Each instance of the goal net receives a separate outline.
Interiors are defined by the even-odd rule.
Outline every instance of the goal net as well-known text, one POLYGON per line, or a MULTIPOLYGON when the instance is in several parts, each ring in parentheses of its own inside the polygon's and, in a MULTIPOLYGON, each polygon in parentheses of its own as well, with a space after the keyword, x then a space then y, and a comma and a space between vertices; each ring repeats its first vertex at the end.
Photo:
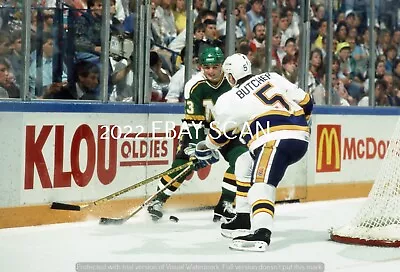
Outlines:
POLYGON ((399 119, 388 147, 387 152, 379 171, 377 177, 365 203, 360 210, 355 218, 347 225, 331 231, 331 239, 336 242, 374 246, 393 247, 400 247, 400 119, 399 119))

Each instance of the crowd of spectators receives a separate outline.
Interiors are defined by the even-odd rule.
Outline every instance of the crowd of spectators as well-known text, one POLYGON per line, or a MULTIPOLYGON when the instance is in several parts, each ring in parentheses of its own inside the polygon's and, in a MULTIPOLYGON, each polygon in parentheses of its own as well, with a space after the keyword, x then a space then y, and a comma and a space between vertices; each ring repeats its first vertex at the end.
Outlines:
MULTIPOLYGON (((377 106, 400 106, 400 19, 398 15, 400 4, 393 0, 376 0, 377 19, 373 22, 369 21, 370 9, 368 0, 333 0, 334 29, 333 52, 327 52, 327 21, 326 0, 311 0, 310 47, 307 91, 312 95, 316 104, 326 104, 330 92, 333 105, 350 106, 367 106, 370 91, 368 74, 369 62, 369 38, 368 25, 373 23, 376 35, 375 90, 375 101, 377 106), (332 74, 327 76, 326 58, 329 53, 333 54, 332 74), (327 91, 325 81, 330 75, 333 85, 327 91)), ((102 0, 64 0, 66 8, 73 11, 73 33, 74 54, 73 69, 68 69, 70 56, 63 56, 58 63, 58 77, 54 80, 53 55, 60 52, 55 43, 54 20, 56 0, 33 1, 37 8, 33 11, 31 28, 32 48, 29 75, 29 94, 32 98, 97 99, 99 81, 94 78, 100 70, 102 0)), ((186 0, 151 0, 151 53, 150 51, 151 100, 161 102, 183 102, 185 52, 186 36, 186 0)), ((281 74, 294 83, 298 83, 299 50, 300 22, 300 0, 274 0, 272 12, 272 70, 281 74)), ((21 50, 21 1, 0 0, 0 97, 20 98, 19 86, 23 66, 21 50)), ((234 0, 236 51, 247 55, 251 61, 255 74, 265 70, 265 41, 266 37, 265 18, 265 0, 234 0)), ((194 0, 194 45, 193 74, 197 72, 196 58, 205 46, 220 46, 224 51, 226 38, 226 22, 227 0, 194 0)), ((117 55, 110 59, 109 94, 111 100, 131 101, 134 97, 131 56, 117 55)), ((111 0, 111 14, 110 29, 112 37, 120 37, 123 44, 135 32, 136 0, 111 0)), ((70 21, 64 19, 64 34, 72 31, 70 21)))

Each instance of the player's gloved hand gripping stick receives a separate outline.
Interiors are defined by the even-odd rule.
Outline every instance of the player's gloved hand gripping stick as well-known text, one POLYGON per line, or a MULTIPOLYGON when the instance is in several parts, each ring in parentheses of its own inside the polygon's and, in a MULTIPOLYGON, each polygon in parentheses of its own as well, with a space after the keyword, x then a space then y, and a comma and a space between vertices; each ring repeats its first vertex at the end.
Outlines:
POLYGON ((198 144, 190 143, 188 147, 184 150, 185 154, 189 156, 190 160, 194 161, 193 169, 196 171, 209 165, 215 163, 219 161, 219 154, 216 150, 211 150, 206 147, 207 150, 198 150, 197 145, 198 147, 198 144))
POLYGON ((194 154, 196 158, 198 161, 197 163, 205 166, 213 164, 219 161, 219 152, 216 150, 210 149, 205 143, 205 141, 200 141, 196 146, 195 152, 194 154))

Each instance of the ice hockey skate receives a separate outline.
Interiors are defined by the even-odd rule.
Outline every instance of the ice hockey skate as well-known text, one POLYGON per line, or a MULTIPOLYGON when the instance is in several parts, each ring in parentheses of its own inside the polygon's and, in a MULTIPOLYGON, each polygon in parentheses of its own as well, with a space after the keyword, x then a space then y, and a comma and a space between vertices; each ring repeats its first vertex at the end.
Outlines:
POLYGON ((265 228, 262 228, 255 231, 254 234, 250 234, 245 236, 240 236, 233 239, 231 244, 229 246, 230 249, 234 250, 243 251, 262 252, 266 251, 270 243, 270 241, 271 231, 265 228))
POLYGON ((158 199, 154 199, 149 205, 147 209, 153 220, 153 221, 157 221, 163 217, 163 208, 164 202, 158 199))
POLYGON ((232 220, 226 223, 222 223, 221 226, 221 235, 227 238, 232 238, 245 235, 250 234, 251 230, 250 215, 249 213, 238 213, 232 220))
POLYGON ((214 214, 213 221, 216 222, 222 221, 227 222, 228 222, 234 218, 235 216, 235 212, 231 202, 230 203, 226 201, 219 201, 219 203, 215 206, 214 210, 214 214))

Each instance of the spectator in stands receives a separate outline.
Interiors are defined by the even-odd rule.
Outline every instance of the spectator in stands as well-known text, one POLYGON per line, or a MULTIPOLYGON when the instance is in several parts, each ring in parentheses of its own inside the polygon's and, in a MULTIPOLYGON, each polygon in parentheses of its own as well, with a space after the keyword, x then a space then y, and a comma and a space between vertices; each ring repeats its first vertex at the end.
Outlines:
POLYGON ((345 41, 347 37, 348 32, 348 28, 345 22, 339 22, 336 29, 335 34, 335 38, 339 43, 341 42, 345 42, 345 41))
POLYGON ((293 57, 297 64, 298 52, 298 47, 295 38, 288 38, 283 49, 285 54, 283 55, 288 55, 293 57))
POLYGON ((177 33, 178 34, 184 30, 185 30, 186 26, 186 9, 185 0, 176 0, 175 3, 174 5, 173 3, 173 12, 175 20, 175 26, 177 33))
POLYGON ((395 28, 397 29, 394 29, 392 33, 391 43, 396 49, 397 47, 397 54, 395 55, 400 56, 400 28, 395 28))
POLYGON ((14 31, 10 36, 10 47, 11 51, 9 54, 8 58, 10 62, 17 84, 21 84, 22 80, 22 72, 24 68, 24 58, 22 54, 22 32, 20 31, 14 31))
MULTIPOLYGON (((53 52, 54 54, 53 38, 51 34, 45 33, 43 37, 42 54, 42 66, 38 68, 42 70, 42 85, 38 85, 37 78, 36 79, 37 71, 37 61, 35 52, 32 54, 33 56, 29 70, 29 91, 31 97, 39 97, 49 88, 53 85, 53 52)), ((67 84, 66 66, 63 64, 62 75, 62 79, 59 85, 63 86, 67 84)))
POLYGON ((295 11, 291 7, 287 5, 286 8, 286 12, 288 20, 288 29, 289 33, 292 33, 294 38, 298 38, 300 33, 299 26, 299 18, 295 11))
POLYGON ((204 31, 205 36, 205 39, 212 41, 218 40, 219 36, 216 25, 216 22, 217 21, 208 19, 203 22, 203 23, 205 27, 205 33, 204 31))
POLYGON ((75 25, 76 29, 76 50, 81 54, 78 54, 78 58, 98 62, 102 44, 101 41, 102 4, 102 0, 88 0, 88 6, 89 10, 78 17, 75 25))
POLYGON ((266 31, 265 26, 263 23, 259 23, 255 25, 253 31, 254 38, 251 40, 250 45, 251 47, 252 45, 255 49, 259 49, 264 50, 265 48, 265 43, 266 31))
POLYGON ((263 0, 250 0, 251 8, 247 13, 248 20, 249 26, 250 29, 254 29, 254 26, 259 23, 263 23, 265 22, 265 18, 263 16, 263 0))
POLYGON ((168 46, 171 41, 176 38, 177 34, 177 31, 175 25, 175 20, 172 8, 171 1, 172 0, 161 0, 160 6, 156 7, 155 14, 155 18, 158 18, 159 22, 161 22, 160 32, 162 39, 164 45, 168 46))
POLYGON ((316 48, 310 52, 309 66, 308 77, 308 91, 315 101, 323 104, 325 97, 325 89, 323 85, 324 73, 324 68, 323 64, 322 53, 320 49, 316 48))
POLYGON ((285 54, 284 53, 280 45, 281 45, 281 33, 279 29, 274 27, 272 35, 272 46, 271 50, 272 58, 272 66, 276 66, 279 70, 281 67, 281 61, 279 61, 283 58, 279 57, 285 54))
POLYGON ((319 83, 323 83, 324 73, 325 73, 324 68, 322 51, 320 49, 316 48, 310 52, 310 64, 309 71, 314 79, 316 80, 318 86, 319 83))
MULTIPOLYGON (((178 71, 171 77, 170 82, 168 88, 168 92, 165 98, 167 103, 174 103, 183 102, 184 100, 184 96, 185 74, 185 53, 186 47, 184 47, 181 51, 180 55, 182 62, 182 63, 178 71)), ((193 69, 192 74, 193 75, 198 71, 194 70, 193 69)))
POLYGON ((388 73, 392 73, 394 62, 396 58, 397 54, 397 48, 390 44, 386 49, 385 54, 386 60, 385 65, 385 69, 388 73))
POLYGON ((285 44, 287 39, 296 37, 295 36, 293 32, 292 34, 292 30, 288 28, 289 26, 289 24, 287 14, 287 10, 285 9, 284 8, 281 12, 279 24, 279 26, 281 33, 281 46, 283 47, 285 44))
POLYGON ((282 69, 280 72, 280 74, 290 81, 291 83, 296 84, 298 79, 297 62, 296 57, 288 54, 284 56, 282 60, 282 69))
MULTIPOLYGON (((384 76, 386 73, 385 64, 386 60, 380 60, 378 59, 375 64, 375 74, 374 79, 375 83, 377 80, 383 80, 384 76)), ((366 93, 369 93, 369 78, 366 78, 365 82, 364 83, 364 88, 366 93)))
POLYGON ((124 31, 129 33, 132 34, 134 33, 136 16, 136 0, 130 0, 129 3, 129 9, 128 7, 129 12, 128 17, 127 15, 124 21, 123 20, 123 25, 124 31))
POLYGON ((393 81, 393 77, 391 73, 386 73, 384 76, 383 80, 387 83, 387 87, 386 92, 390 106, 400 106, 400 94, 397 89, 394 88, 393 81))
POLYGON ((350 28, 349 29, 348 38, 352 38, 356 40, 357 40, 359 36, 358 31, 356 27, 352 27, 350 28))
POLYGON ((357 21, 355 12, 352 10, 348 10, 350 11, 345 12, 345 22, 349 29, 353 28, 357 28, 357 21))
MULTIPOLYGON (((168 48, 176 52, 180 52, 185 45, 186 43, 186 30, 184 30, 169 44, 168 48)), ((196 19, 194 23, 195 26, 203 22, 208 19, 216 21, 216 16, 217 16, 215 12, 208 10, 201 10, 198 17, 196 19)))
POLYGON ((333 93, 332 100, 334 105, 345 106, 349 106, 355 103, 356 101, 348 92, 345 86, 341 80, 340 81, 337 74, 332 74, 333 93))
MULTIPOLYGON (((196 20, 198 16, 199 16, 201 12, 204 8, 204 0, 194 0, 193 4, 194 14, 194 19, 196 20)), ((210 9, 205 9, 208 10, 210 9)), ((216 21, 216 18, 215 19, 216 21)))
MULTIPOLYGON (((350 59, 351 49, 350 44, 347 42, 341 42, 343 43, 339 43, 337 47, 336 54, 338 56, 340 63, 340 68, 339 77, 342 81, 345 77, 349 80, 353 78, 354 77, 355 69, 355 63, 353 59, 350 59)), ((346 85, 350 82, 344 82, 345 86, 346 85)))
POLYGON ((46 89, 43 98, 48 99, 65 99, 88 100, 97 100, 98 98, 97 89, 99 85, 99 79, 100 71, 97 65, 90 62, 84 61, 80 61, 75 65, 75 69, 76 76, 75 78, 76 82, 74 86, 70 84, 64 84, 56 83, 46 89))
POLYGON ((247 0, 237 0, 236 3, 236 8, 235 14, 239 17, 236 17, 238 21, 237 22, 238 27, 242 30, 241 31, 248 40, 251 40, 253 37, 252 28, 251 30, 247 15, 246 8, 246 4, 247 0), (237 11, 238 13, 237 15, 236 13, 237 11))
MULTIPOLYGON (((247 21, 247 17, 246 13, 241 11, 240 9, 236 8, 234 11, 236 25, 235 28, 235 36, 236 40, 245 37, 249 31, 249 26, 247 21)), ((226 9, 225 9, 222 14, 223 18, 222 19, 219 23, 217 21, 217 29, 221 38, 226 36, 226 31, 227 23, 226 18, 227 20, 226 13, 226 9)), ((248 36, 251 37, 251 35, 248 36)))
POLYGON ((273 28, 279 28, 280 14, 279 10, 277 8, 273 8, 271 12, 272 22, 273 28))
POLYGON ((7 32, 3 31, 0 31, 0 57, 6 57, 9 55, 10 51, 10 36, 7 32))
POLYGON ((377 49, 378 55, 384 55, 386 50, 390 44, 391 39, 390 34, 391 33, 387 30, 385 29, 379 31, 377 49))
POLYGON ((318 27, 318 32, 316 35, 315 42, 314 40, 313 47, 316 48, 323 49, 323 43, 322 41, 325 36, 326 38, 327 32, 327 22, 325 19, 321 19, 317 24, 319 25, 315 27, 318 27))
POLYGON ((168 86, 170 82, 170 77, 166 71, 162 68, 162 61, 160 57, 157 52, 151 50, 150 55, 150 76, 152 80, 151 87, 151 91, 152 97, 151 101, 157 102, 161 102, 162 101, 164 96, 168 93, 168 86))
POLYGON ((6 86, 7 79, 9 72, 9 65, 5 59, 1 57, 0 58, 0 98, 9 98, 8 91, 7 93, 6 86))
POLYGON ((368 64, 369 50, 369 34, 368 29, 365 29, 363 33, 351 54, 355 64, 355 76, 361 80, 362 81, 364 81, 366 76, 366 68, 368 64))
MULTIPOLYGON (((384 80, 380 79, 375 82, 375 106, 390 106, 389 101, 389 100, 386 94, 387 84, 384 80)), ((366 95, 359 101, 358 106, 368 106, 369 104, 369 99, 368 95, 366 95)))
POLYGON ((395 87, 395 89, 397 85, 398 86, 400 90, 400 59, 396 59, 394 62, 392 73, 393 77, 393 84, 395 87))
POLYGON ((52 10, 43 10, 43 32, 52 33, 54 22, 54 11, 52 10))
POLYGON ((15 81, 11 72, 10 71, 10 66, 8 62, 4 57, 0 57, 0 98, 19 98, 20 96, 20 91, 18 87, 15 83, 15 81))
POLYGON ((124 33, 124 27, 122 22, 118 19, 117 15, 117 11, 116 0, 111 0, 110 3, 110 13, 111 17, 110 28, 110 35, 113 35, 122 37, 122 36, 124 33))
POLYGON ((311 31, 310 35, 311 43, 314 43, 318 35, 320 24, 321 26, 321 20, 323 20, 325 15, 325 9, 324 5, 320 4, 315 6, 315 11, 314 15, 311 19, 310 23, 311 31))

